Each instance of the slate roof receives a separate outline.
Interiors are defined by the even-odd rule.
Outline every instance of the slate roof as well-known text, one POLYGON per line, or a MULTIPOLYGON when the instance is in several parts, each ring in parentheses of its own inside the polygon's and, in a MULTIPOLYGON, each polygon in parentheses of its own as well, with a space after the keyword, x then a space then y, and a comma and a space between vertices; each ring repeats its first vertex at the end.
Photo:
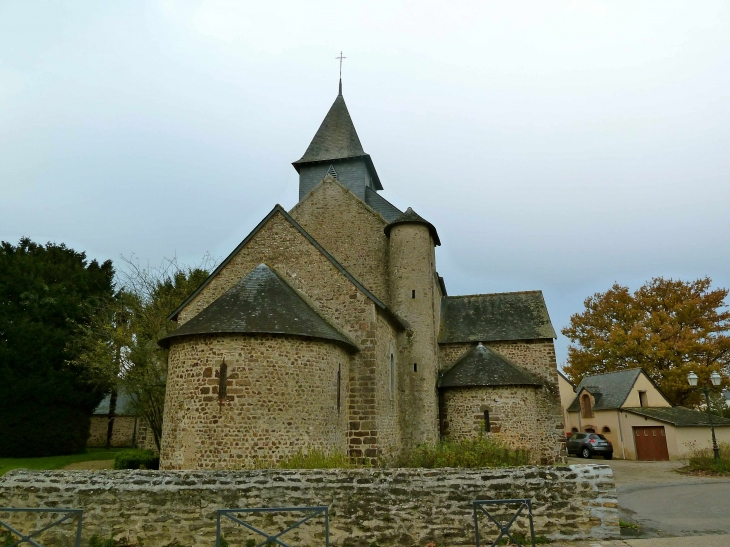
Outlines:
POLYGON ((383 217, 387 222, 391 222, 400 217, 403 213, 374 190, 369 187, 365 187, 365 203, 383 217))
POLYGON ((307 149, 302 157, 292 164, 298 172, 301 164, 328 161, 342 159, 361 158, 366 161, 377 190, 383 189, 371 158, 364 151, 341 92, 341 85, 340 92, 329 110, 307 149))
POLYGON ((190 335, 232 333, 259 333, 282 334, 311 337, 336 341, 357 350, 356 345, 346 336, 331 325, 323 318, 287 283, 265 264, 261 264, 194 317, 177 329, 160 340, 161 345, 168 346, 171 339, 190 335))
MULTIPOLYGON (((671 424, 678 427, 709 426, 710 422, 706 412, 680 407, 626 407, 621 410, 634 414, 671 424)), ((712 419, 715 426, 718 427, 730 426, 730 419, 724 418, 717 416, 713 416, 712 419)))
POLYGON ((439 383, 439 388, 518 385, 539 386, 543 385, 540 380, 520 368, 505 357, 480 343, 462 357, 444 374, 439 383))
POLYGON ((386 235, 388 236, 393 226, 401 224, 421 224, 427 226, 436 246, 440 246, 441 244, 435 227, 429 222, 424 219, 409 207, 403 214, 388 224, 384 230, 386 235))
MULTIPOLYGON (((620 408, 626 400, 640 374, 643 372, 641 368, 635 368, 616 372, 589 376, 585 377, 575 389, 576 393, 580 394, 581 390, 585 388, 594 396, 595 400, 594 410, 607 410, 620 408)), ((567 410, 570 412, 576 412, 580 410, 579 396, 576 397, 567 410)))
POLYGON ((551 339, 556 337, 541 291, 520 292, 444 297, 441 301, 441 325, 438 343, 481 342, 538 339, 551 339))
POLYGON ((167 317, 171 320, 176 320, 178 315, 211 281, 238 253, 276 213, 280 214, 314 246, 320 252, 351 282, 391 319, 402 329, 407 329, 407 324, 358 281, 328 252, 289 215, 278 203, 272 210, 226 258, 194 292, 167 317))

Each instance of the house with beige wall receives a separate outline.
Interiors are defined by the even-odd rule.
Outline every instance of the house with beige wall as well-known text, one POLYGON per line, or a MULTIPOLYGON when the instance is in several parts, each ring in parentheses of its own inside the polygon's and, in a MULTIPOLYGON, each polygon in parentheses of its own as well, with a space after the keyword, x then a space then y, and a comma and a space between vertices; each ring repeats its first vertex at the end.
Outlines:
POLYGON ((561 404, 561 408, 563 416, 564 430, 566 434, 570 433, 569 418, 567 411, 567 406, 571 404, 575 397, 575 386, 559 369, 558 374, 558 381, 561 404))
MULTIPOLYGON (((614 445, 614 458, 652 460, 676 460, 687 456, 693 447, 711 447, 711 430, 707 413, 672 405, 653 381, 640 367, 616 372, 585 377, 572 395, 565 390, 561 390, 561 400, 566 409, 568 429, 573 432, 591 432, 603 434, 614 445)), ((713 420, 718 442, 730 442, 730 420, 714 416, 713 420)))

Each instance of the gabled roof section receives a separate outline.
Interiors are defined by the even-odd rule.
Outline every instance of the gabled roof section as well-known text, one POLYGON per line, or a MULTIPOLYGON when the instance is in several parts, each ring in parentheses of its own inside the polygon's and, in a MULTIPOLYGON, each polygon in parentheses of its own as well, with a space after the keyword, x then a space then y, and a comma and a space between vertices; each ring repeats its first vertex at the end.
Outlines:
POLYGON ((575 384, 564 375, 562 371, 558 369, 558 373, 560 377, 562 377, 575 391, 575 384))
POLYGON ((365 203, 384 218, 389 223, 400 217, 403 213, 374 190, 369 187, 365 187, 365 203))
POLYGON ((436 246, 440 246, 441 244, 435 227, 429 222, 424 219, 411 208, 409 207, 403 214, 388 224, 385 228, 385 234, 389 236, 392 227, 401 224, 418 224, 425 225, 429 230, 436 246))
POLYGON ((516 365, 508 359, 495 351, 480 343, 462 357, 444 374, 439 383, 439 388, 466 387, 524 385, 538 387, 543 384, 536 378, 516 365))
POLYGON ((441 301, 441 326, 439 336, 439 343, 481 342, 538 339, 555 339, 556 335, 551 322, 543 296, 541 291, 520 292, 444 297, 441 301))
POLYGON ((356 158, 361 158, 367 163, 377 190, 383 189, 370 155, 365 153, 348 110, 341 90, 338 95, 304 154, 301 158, 292 164, 298 172, 301 164, 356 158))
MULTIPOLYGON (((644 417, 671 424, 678 427, 710 427, 710 422, 707 413, 682 407, 626 407, 621 410, 644 417)), ((730 426, 730 419, 717 416, 712 416, 714 426, 730 426)))
POLYGON ((335 341, 354 349, 359 349, 349 338, 325 320, 303 299, 301 295, 265 264, 260 264, 236 284, 190 320, 177 329, 160 340, 160 344, 167 348, 171 339, 190 335, 234 333, 257 333, 280 334, 317 338, 335 341))
POLYGON ((638 378, 644 371, 640 368, 620 371, 584 377, 576 389, 576 397, 566 411, 573 412, 580 411, 580 396, 582 391, 586 390, 594 396, 595 400, 594 410, 609 410, 621 408, 634 386, 638 378))
POLYGON ((178 315, 226 266, 276 213, 280 214, 297 230, 321 253, 352 283, 364 294, 400 328, 404 330, 408 328, 407 324, 358 281, 328 252, 289 215, 278 203, 272 210, 246 237, 211 274, 189 297, 167 317, 171 320, 176 320, 178 315))

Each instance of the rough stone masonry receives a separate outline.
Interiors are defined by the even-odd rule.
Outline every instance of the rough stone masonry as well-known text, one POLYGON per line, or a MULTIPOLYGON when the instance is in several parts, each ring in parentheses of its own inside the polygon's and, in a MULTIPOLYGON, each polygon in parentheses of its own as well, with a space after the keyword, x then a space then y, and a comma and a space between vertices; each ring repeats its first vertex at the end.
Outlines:
MULTIPOLYGON (((217 509, 328 505, 330 512, 330 539, 332 546, 423 546, 432 541, 438 546, 475 545, 472 499, 533 498, 535 533, 556 539, 603 539, 620 537, 616 493, 612 470, 603 464, 496 469, 391 469, 206 471, 122 471, 88 472, 15 470, 0 478, 0 507, 63 507, 84 509, 84 546, 92 534, 127 538, 146 547, 161 547, 177 540, 181 546, 214 545, 217 509)), ((323 545, 323 519, 316 518, 282 538, 296 545, 323 545)), ((291 515, 278 514, 251 519, 252 524, 273 534, 298 520, 291 515)), ((244 545, 248 538, 263 540, 230 521, 224 522, 223 533, 231 545, 244 545)), ((27 515, 22 522, 11 520, 19 516, 0 512, 0 521, 9 519, 28 531, 40 523, 38 515, 27 515)), ((71 545, 71 526, 49 538, 44 545, 71 545)), ((496 537, 496 529, 483 518, 479 521, 483 539, 496 537)), ((519 518, 516 529, 526 532, 527 519, 519 518)))

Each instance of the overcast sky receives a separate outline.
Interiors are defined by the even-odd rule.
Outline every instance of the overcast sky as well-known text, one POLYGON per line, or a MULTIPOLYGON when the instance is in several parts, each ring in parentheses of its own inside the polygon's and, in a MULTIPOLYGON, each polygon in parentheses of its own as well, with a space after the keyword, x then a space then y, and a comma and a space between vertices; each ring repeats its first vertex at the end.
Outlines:
MULTIPOLYGON (((151 266, 172 255, 193 264, 207 252, 222 260, 277 202, 290 209, 298 197, 298 176, 290 164, 302 155, 337 93, 338 51, 344 50, 344 95, 365 150, 372 156, 389 200, 402 209, 410 206, 436 225, 443 245, 437 251, 438 268, 451 294, 542 289, 557 332, 588 296, 617 282, 636 288, 653 276, 689 279, 710 275, 717 286, 730 287, 730 2, 569 1, 509 2, 190 1, 106 2, 0 2, 0 239, 15 243, 23 235, 40 242, 62 242, 99 260, 132 255, 151 266)), ((561 334, 557 340, 558 362, 564 361, 568 342, 561 334)))

